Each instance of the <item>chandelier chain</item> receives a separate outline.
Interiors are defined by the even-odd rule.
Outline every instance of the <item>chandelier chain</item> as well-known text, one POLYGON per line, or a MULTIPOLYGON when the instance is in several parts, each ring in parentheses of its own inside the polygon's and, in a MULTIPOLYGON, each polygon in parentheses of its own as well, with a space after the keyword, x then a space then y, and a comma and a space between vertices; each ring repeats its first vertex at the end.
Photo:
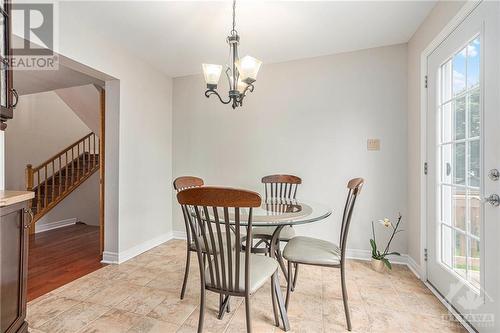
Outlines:
POLYGON ((236 11, 235 13, 236 9, 236 0, 233 0, 233 13, 232 28, 231 33, 234 34, 236 33, 236 28, 235 30, 236 24, 235 19, 236 11))

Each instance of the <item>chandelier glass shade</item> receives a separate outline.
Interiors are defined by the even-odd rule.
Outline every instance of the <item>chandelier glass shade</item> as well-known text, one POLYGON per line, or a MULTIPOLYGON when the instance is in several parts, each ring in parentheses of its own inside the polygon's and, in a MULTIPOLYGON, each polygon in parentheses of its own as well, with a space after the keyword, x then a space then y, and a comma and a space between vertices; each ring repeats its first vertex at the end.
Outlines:
POLYGON ((207 98, 215 94, 223 104, 231 104, 233 109, 243 105, 243 100, 248 92, 254 91, 254 83, 256 80, 258 72, 262 63, 261 61, 248 55, 241 58, 238 57, 239 36, 235 28, 235 10, 236 0, 233 0, 233 23, 231 32, 227 39, 230 51, 229 63, 226 65, 225 74, 228 80, 229 86, 228 99, 224 100, 217 91, 217 87, 223 69, 223 65, 211 64, 203 64, 202 66, 205 80, 207 87, 205 94, 207 98))

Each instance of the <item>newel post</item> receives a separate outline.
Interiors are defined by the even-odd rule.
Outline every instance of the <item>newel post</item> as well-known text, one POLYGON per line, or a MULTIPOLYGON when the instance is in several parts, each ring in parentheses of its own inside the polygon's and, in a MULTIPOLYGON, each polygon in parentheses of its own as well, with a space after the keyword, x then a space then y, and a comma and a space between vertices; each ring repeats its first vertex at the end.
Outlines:
POLYGON ((33 189, 34 178, 34 174, 33 169, 31 164, 26 165, 25 176, 26 190, 28 191, 32 191, 33 189))

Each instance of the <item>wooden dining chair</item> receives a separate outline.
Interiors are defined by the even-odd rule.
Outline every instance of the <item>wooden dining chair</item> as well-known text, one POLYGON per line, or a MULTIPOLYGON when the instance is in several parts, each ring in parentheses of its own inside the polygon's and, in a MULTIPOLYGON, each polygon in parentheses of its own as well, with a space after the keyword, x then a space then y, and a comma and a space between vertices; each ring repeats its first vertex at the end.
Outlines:
MULTIPOLYGON (((194 241, 186 216, 183 216, 184 220, 186 233, 186 263, 184 277, 182 286, 181 290, 180 299, 184 298, 190 266, 190 260, 191 252, 195 252, 196 250, 194 241)), ((178 192, 189 188, 200 187, 204 185, 203 179, 197 177, 191 176, 183 176, 175 179, 173 183, 174 189, 178 192)), ((198 233, 194 233, 195 235, 198 233)))
MULTIPOLYGON (((243 253, 241 242, 243 234, 239 232, 241 228, 246 229, 245 237, 250 245, 252 241, 252 209, 261 205, 260 194, 250 191, 217 187, 200 187, 180 191, 177 195, 178 201, 181 205, 192 232, 200 230, 201 237, 194 237, 200 271, 201 285, 200 307, 198 329, 199 333, 203 331, 206 298, 205 294, 207 290, 224 295, 225 301, 232 297, 245 297, 247 332, 251 332, 251 319, 250 296, 258 290, 269 278, 271 279, 273 293, 277 279, 278 262, 273 258, 251 253, 251 246, 247 246, 243 253), (203 248, 215 247, 217 243, 219 247, 219 252, 213 254, 206 267, 203 258, 203 248), (226 245, 232 243, 231 237, 234 237, 234 247, 226 245), (230 231, 234 224, 234 232, 230 231)), ((273 298, 273 309, 276 319, 278 314, 273 298)))
POLYGON ((291 274, 292 264, 301 264, 312 265, 336 268, 340 268, 341 274, 341 284, 344 307, 348 330, 351 331, 352 329, 348 304, 348 297, 345 278, 346 248, 347 238, 352 215, 356 200, 364 183, 363 178, 355 178, 348 181, 347 188, 349 189, 342 219, 339 246, 330 242, 310 237, 296 237, 289 241, 285 247, 283 253, 284 258, 288 261, 288 267, 289 273, 287 282, 287 292, 285 305, 288 309, 292 286, 291 274))
MULTIPOLYGON (((269 175, 262 178, 262 182, 265 188, 265 201, 274 200, 280 202, 291 202, 296 199, 298 187, 302 182, 302 179, 298 176, 282 174, 277 174, 275 175, 269 175)), ((258 240, 254 247, 253 252, 268 252, 270 249, 270 242, 276 229, 275 227, 255 227, 253 231, 254 233, 254 239, 258 240), (258 246, 263 243, 267 246, 261 250, 258 246)), ((287 242, 295 236, 295 232, 292 226, 285 226, 280 233, 280 242, 287 242)), ((276 252, 275 254, 286 279, 288 275, 282 255, 279 242, 276 247, 276 252)))

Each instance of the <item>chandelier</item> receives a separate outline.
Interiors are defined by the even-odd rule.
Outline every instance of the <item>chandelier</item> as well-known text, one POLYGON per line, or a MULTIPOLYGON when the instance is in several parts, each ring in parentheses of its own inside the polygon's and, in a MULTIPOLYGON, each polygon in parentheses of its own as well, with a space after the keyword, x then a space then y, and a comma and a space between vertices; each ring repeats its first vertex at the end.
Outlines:
POLYGON ((212 95, 216 95, 223 104, 227 104, 232 103, 232 109, 243 105, 243 100, 247 93, 254 91, 254 83, 262 62, 257 59, 250 56, 246 56, 240 59, 238 55, 239 36, 235 27, 235 14, 236 0, 233 0, 233 12, 232 29, 227 39, 229 46, 229 62, 226 66, 225 74, 226 74, 229 84, 228 100, 224 101, 217 91, 217 87, 222 71, 222 65, 212 64, 202 64, 204 76, 207 85, 207 89, 204 94, 208 98, 212 95))

